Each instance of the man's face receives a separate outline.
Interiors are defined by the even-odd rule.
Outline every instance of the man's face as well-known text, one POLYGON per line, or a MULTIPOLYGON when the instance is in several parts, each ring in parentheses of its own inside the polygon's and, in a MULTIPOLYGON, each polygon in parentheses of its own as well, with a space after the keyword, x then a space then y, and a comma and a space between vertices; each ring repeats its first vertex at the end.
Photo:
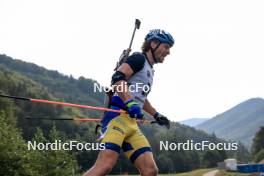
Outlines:
POLYGON ((154 51, 155 57, 158 63, 163 63, 164 60, 166 56, 170 54, 170 50, 171 46, 169 44, 163 43, 162 44, 161 43, 155 52, 154 51))

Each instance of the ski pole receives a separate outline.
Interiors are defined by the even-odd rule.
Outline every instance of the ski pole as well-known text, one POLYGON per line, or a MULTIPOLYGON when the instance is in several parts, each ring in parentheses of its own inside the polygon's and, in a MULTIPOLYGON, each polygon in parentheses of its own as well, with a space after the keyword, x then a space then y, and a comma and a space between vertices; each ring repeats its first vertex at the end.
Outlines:
POLYGON ((36 118, 30 117, 26 117, 26 119, 31 120, 56 120, 54 121, 58 120, 58 121, 62 120, 62 121, 66 120, 80 122, 101 122, 101 119, 95 118, 81 118, 77 117, 71 118, 46 118, 40 117, 36 118))
POLYGON ((85 109, 90 109, 104 111, 120 113, 126 113, 126 111, 122 110, 117 110, 108 108, 92 106, 77 104, 63 102, 53 101, 41 99, 37 99, 22 97, 15 96, 5 95, 0 94, 0 97, 14 99, 28 101, 37 103, 41 103, 57 105, 72 107, 84 108, 85 109))
MULTIPOLYGON (((95 118, 82 118, 78 117, 70 118, 49 118, 37 117, 39 118, 26 117, 26 119, 33 120, 66 120, 78 122, 101 122, 102 120, 103 119, 95 118)), ((139 119, 138 118, 137 123, 144 124, 146 125, 155 123, 155 121, 152 121, 144 119, 139 119)))

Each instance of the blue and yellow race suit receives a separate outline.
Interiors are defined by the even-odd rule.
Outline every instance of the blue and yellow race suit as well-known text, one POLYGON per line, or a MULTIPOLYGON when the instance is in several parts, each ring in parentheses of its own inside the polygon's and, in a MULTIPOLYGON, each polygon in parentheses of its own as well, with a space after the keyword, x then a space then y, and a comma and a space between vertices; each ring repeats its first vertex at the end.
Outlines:
MULTIPOLYGON (((137 122, 135 118, 131 118, 128 114, 123 113, 107 112, 104 116, 102 122, 102 134, 99 139, 100 139, 102 143, 105 143, 105 148, 115 151, 119 153, 122 149, 125 155, 133 162, 144 152, 151 152, 151 148, 149 142, 139 129, 137 122)), ((129 57, 126 62, 131 68, 133 71, 133 75, 127 80, 128 86, 131 86, 136 89, 130 91, 133 100, 137 102, 142 109, 147 96, 152 86, 153 80, 154 71, 146 56, 141 53, 135 53, 129 57)), ((119 96, 115 93, 111 101, 111 108, 119 110, 122 109, 126 109, 125 105, 119 96)))

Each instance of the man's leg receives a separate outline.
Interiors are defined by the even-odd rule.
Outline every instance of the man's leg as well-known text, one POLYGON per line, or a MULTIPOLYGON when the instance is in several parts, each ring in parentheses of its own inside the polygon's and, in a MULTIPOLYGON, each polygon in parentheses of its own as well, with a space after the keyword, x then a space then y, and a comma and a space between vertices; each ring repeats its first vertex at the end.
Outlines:
POLYGON ((112 150, 106 149, 102 151, 100 151, 100 152, 96 161, 96 162, 93 167, 84 174, 84 176, 104 176, 110 172, 115 164, 119 156, 119 154, 112 150))
POLYGON ((135 167, 138 169, 141 175, 142 176, 157 176, 158 174, 158 169, 154 160, 152 152, 146 152, 142 154, 141 154, 134 162, 135 167))
POLYGON ((150 145, 148 141, 144 135, 142 133, 138 127, 136 123, 135 126, 131 126, 136 130, 133 134, 126 138, 122 146, 122 148, 126 155, 139 171, 141 175, 142 176, 156 176, 158 173, 158 169, 154 160, 150 145))
MULTIPOLYGON (((125 123, 122 116, 118 116, 110 120, 108 124, 105 124, 105 126, 102 131, 103 133, 101 136, 100 142, 105 144, 105 150, 100 151, 96 162, 93 167, 84 174, 84 176, 103 176, 107 174, 111 171, 113 167, 116 163, 118 159, 121 148, 121 146, 124 140, 126 132, 126 128, 121 125, 125 123)), ((106 114, 110 115, 112 114, 108 113, 106 114)), ((107 116, 103 118, 107 118, 109 116, 107 116)), ((110 118, 112 118, 111 115, 110 118)))

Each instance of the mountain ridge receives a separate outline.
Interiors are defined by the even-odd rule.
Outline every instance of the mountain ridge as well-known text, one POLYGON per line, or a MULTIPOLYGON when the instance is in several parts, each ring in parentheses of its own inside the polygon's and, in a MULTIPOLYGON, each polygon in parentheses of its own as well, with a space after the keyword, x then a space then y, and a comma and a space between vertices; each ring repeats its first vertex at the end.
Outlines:
POLYGON ((187 125, 193 127, 197 126, 197 125, 202 123, 210 119, 211 118, 192 118, 188 119, 180 121, 178 122, 181 124, 187 125))
POLYGON ((247 100, 220 114, 219 114, 207 121, 197 125, 195 128, 199 129, 204 130, 209 133, 215 133, 219 137, 226 139, 230 139, 240 141, 248 147, 250 147, 252 142, 253 137, 260 127, 264 125, 264 99, 259 97, 251 98, 247 100))

